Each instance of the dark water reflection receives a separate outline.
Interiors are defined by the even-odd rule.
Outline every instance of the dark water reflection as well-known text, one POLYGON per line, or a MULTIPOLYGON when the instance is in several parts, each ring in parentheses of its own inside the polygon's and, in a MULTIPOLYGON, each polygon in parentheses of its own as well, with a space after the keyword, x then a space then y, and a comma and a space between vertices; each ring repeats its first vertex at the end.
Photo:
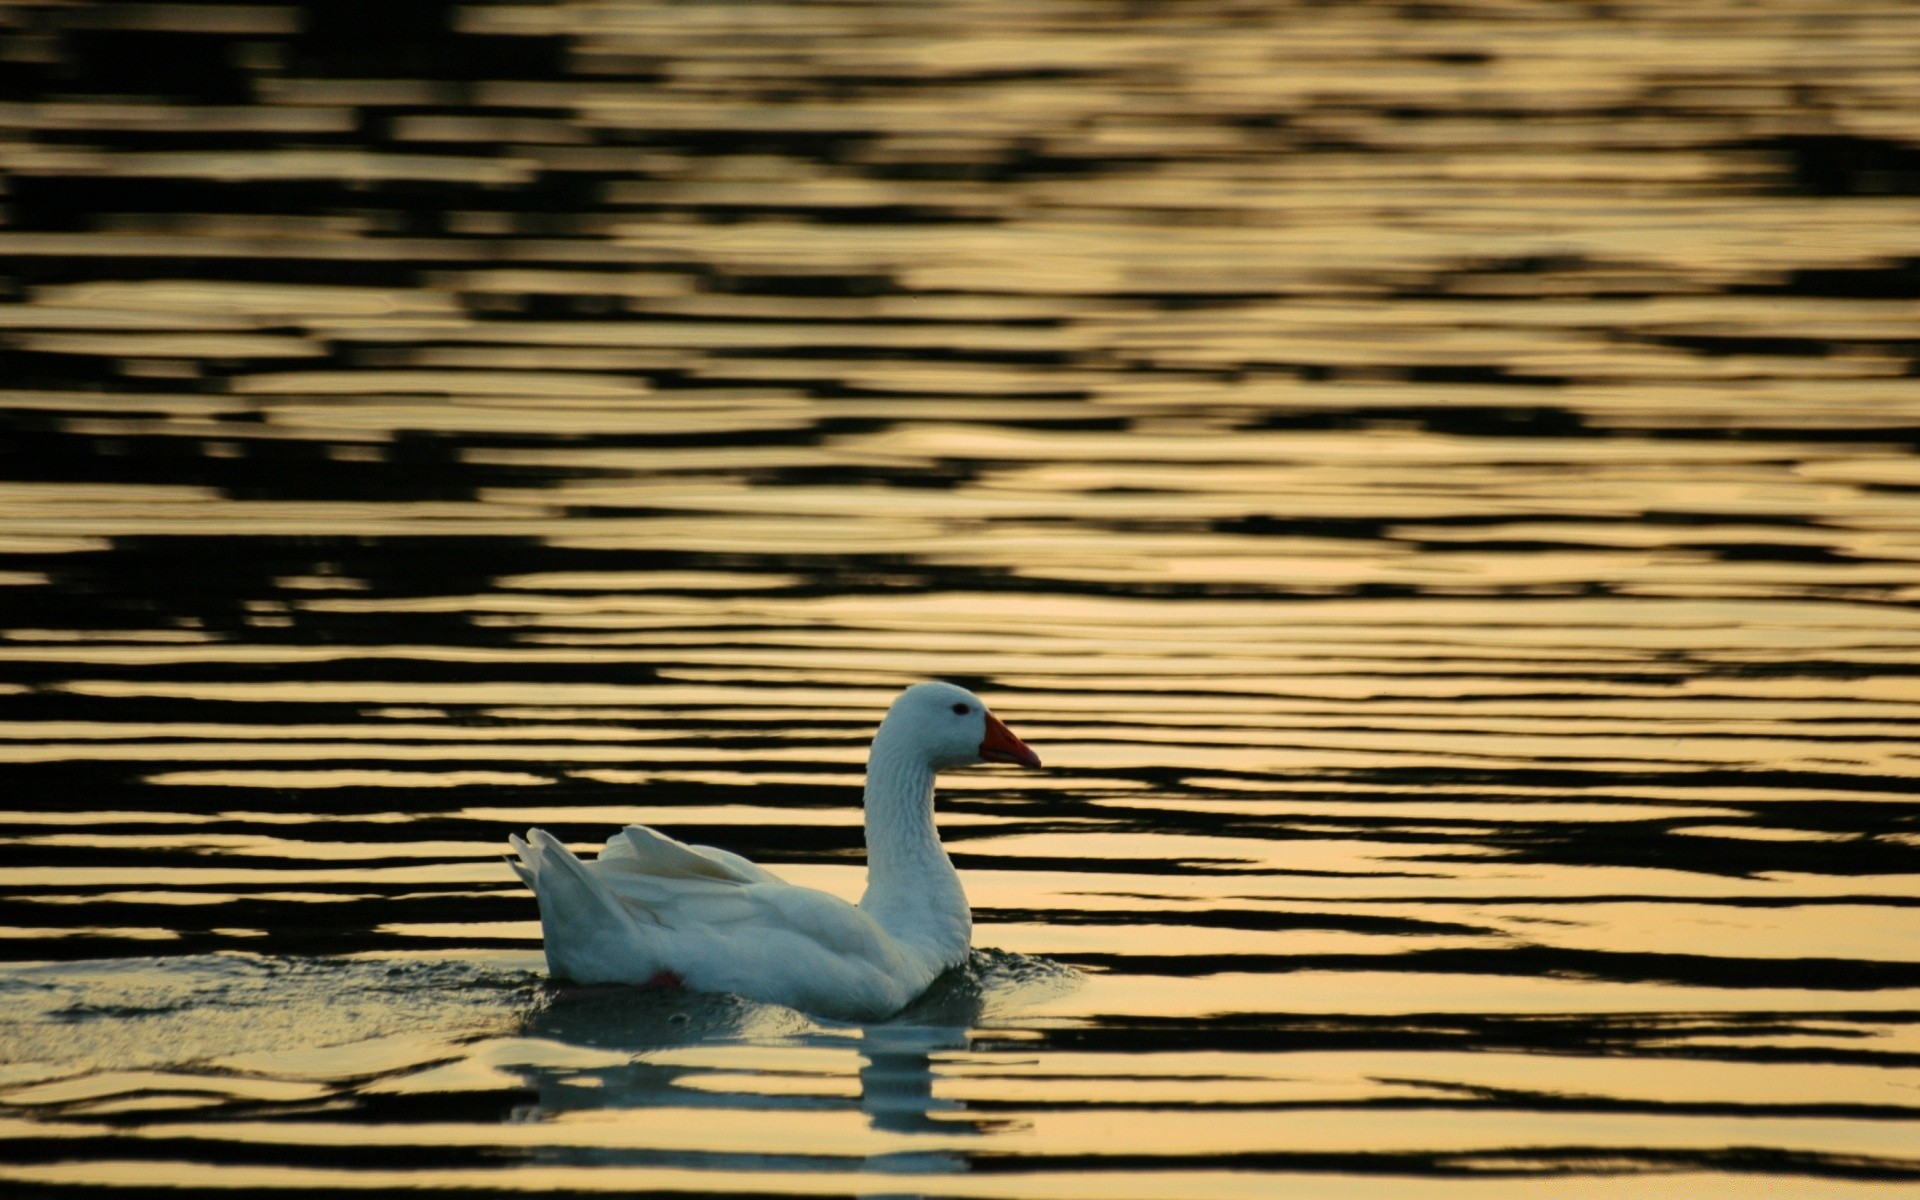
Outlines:
POLYGON ((1089 1197, 1664 1193, 1830 1197, 1920 1180, 1920 755, 1920 382, 1920 9, 1797 1, 1605 6, 1080 3, 0 4, 0 951, 0 1175, 12 1188, 362 1188, 1089 1197), (856 789, 865 739, 893 690, 930 675, 978 687, 1047 758, 1047 772, 965 774, 943 791, 943 825, 990 951, 898 1022, 860 1030, 723 999, 543 988, 532 902, 499 860, 504 832, 536 823, 579 845, 641 820, 848 895, 860 888, 856 789))

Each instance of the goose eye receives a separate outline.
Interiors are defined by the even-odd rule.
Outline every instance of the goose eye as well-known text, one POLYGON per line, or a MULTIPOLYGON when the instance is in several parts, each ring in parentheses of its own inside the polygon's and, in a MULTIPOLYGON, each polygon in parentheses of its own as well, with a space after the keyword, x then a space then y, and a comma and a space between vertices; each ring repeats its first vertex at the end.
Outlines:
POLYGON ((972 711, 969 705, 962 703, 956 703, 952 706, 952 710, 955 714, 964 715, 968 714, 972 711))

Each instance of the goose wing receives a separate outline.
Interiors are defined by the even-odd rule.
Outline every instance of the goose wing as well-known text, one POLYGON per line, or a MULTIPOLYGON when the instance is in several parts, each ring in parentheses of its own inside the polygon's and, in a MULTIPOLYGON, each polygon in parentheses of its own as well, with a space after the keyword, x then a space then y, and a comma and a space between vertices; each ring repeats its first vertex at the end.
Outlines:
POLYGON ((739 855, 710 846, 686 844, 645 826, 631 825, 609 839, 597 862, 605 864, 619 863, 645 873, 671 878, 711 878, 745 883, 764 882, 783 882, 775 875, 739 855))

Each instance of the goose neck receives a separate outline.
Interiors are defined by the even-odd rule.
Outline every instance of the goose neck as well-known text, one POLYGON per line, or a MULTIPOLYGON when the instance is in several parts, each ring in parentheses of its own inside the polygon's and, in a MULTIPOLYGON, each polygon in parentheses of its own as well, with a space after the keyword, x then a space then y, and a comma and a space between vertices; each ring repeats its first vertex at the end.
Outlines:
POLYGON ((869 765, 864 801, 869 883, 861 905, 893 936, 949 966, 964 959, 970 940, 970 912, 959 878, 940 840, 934 813, 935 768, 924 758, 894 745, 884 736, 876 740, 869 765))
POLYGON ((925 856, 930 851, 944 857, 934 819, 934 767, 920 759, 877 741, 869 764, 864 801, 870 872, 876 876, 898 860, 902 865, 925 856))

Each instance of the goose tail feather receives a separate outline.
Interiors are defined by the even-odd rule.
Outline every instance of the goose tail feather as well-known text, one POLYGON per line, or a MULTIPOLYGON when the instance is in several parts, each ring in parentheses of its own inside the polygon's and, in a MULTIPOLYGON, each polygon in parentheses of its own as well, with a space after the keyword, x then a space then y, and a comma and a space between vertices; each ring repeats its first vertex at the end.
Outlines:
POLYGON ((550 974, 556 978, 585 983, 615 981, 626 972, 609 972, 610 967, 631 958, 644 936, 630 909, 569 849, 545 830, 531 829, 525 839, 510 835, 509 842, 522 862, 510 864, 536 894, 540 910, 543 939, 550 974))

